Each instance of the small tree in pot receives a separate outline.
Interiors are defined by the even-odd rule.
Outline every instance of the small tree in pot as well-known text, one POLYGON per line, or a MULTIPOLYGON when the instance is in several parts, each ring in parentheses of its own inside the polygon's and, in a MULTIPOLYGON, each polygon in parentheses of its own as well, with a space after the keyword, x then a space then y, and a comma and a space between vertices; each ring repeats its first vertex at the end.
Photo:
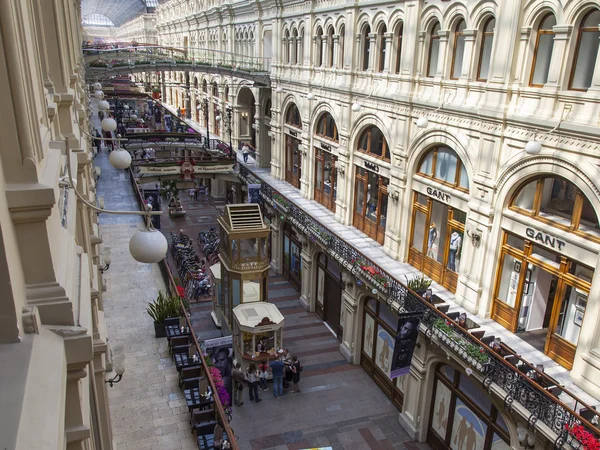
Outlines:
POLYGON ((407 287, 416 293, 421 297, 431 285, 432 280, 427 278, 423 275, 413 277, 409 280, 405 275, 407 282, 407 287))
POLYGON ((180 297, 159 292, 157 299, 154 302, 150 303, 146 311, 154 321, 155 333, 155 338, 166 337, 166 325, 179 325, 179 317, 181 314, 181 310, 180 297))

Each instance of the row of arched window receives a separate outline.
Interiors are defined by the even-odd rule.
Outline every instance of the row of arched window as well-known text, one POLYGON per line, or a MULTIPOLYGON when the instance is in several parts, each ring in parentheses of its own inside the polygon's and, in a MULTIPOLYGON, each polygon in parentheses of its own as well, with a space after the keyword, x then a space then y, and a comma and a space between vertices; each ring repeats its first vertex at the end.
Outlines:
MULTIPOLYGON (((448 33, 448 49, 443 48, 441 37, 445 34, 438 19, 430 22, 424 37, 425 55, 423 73, 428 77, 440 76, 455 79, 472 77, 478 81, 487 81, 490 68, 496 23, 495 17, 491 15, 482 20, 478 30, 468 30, 465 18, 456 19, 448 33), (472 52, 466 52, 468 37, 472 37, 474 47, 472 52), (469 62, 465 65, 465 55, 474 54, 474 66, 469 62), (446 63, 446 53, 449 57, 446 63)), ((380 23, 374 31, 367 22, 361 27, 357 65, 360 70, 371 70, 377 72, 400 73, 403 45, 403 22, 399 21, 390 31, 385 23, 380 23)), ((568 89, 585 91, 591 86, 600 40, 600 9, 590 9, 580 17, 571 36, 575 40, 574 45, 569 45, 572 51, 568 60, 570 71, 567 75, 568 89)), ((553 51, 557 32, 557 18, 552 12, 544 11, 534 22, 533 31, 529 39, 533 54, 529 55, 527 73, 529 86, 542 87, 548 82, 553 58, 562 59, 563 55, 553 51)), ((343 23, 337 33, 332 25, 326 28, 318 25, 313 36, 314 49, 312 65, 319 67, 344 67, 344 51, 345 31, 343 23)), ((303 64, 304 28, 285 29, 283 41, 282 62, 289 64, 303 64)))

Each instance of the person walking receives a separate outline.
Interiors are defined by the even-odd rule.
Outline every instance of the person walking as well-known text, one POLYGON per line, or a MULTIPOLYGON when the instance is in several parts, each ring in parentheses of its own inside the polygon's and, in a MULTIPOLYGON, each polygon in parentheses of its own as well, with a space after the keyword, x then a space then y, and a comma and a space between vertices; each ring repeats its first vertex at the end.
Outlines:
POLYGON ((246 372, 246 379, 249 385, 249 391, 250 401, 256 401, 257 403, 261 401, 258 394, 258 373, 255 362, 251 362, 246 372))
POLYGON ((96 146, 98 154, 101 150, 102 141, 102 137, 101 135, 97 129, 95 129, 94 132, 94 145, 96 146))
POLYGON ((237 363, 234 370, 232 371, 233 387, 233 391, 234 403, 237 407, 243 405, 243 387, 245 379, 244 380, 244 375, 241 369, 241 364, 237 363))
POLYGON ((268 359, 264 362, 259 365, 259 381, 260 387, 264 392, 268 390, 267 385, 268 367, 269 369, 268 363, 268 359))
POLYGON ((285 366, 283 362, 279 360, 273 360, 269 365, 271 369, 273 377, 273 394, 276 398, 283 395, 283 384, 284 366, 285 366))
POLYGON ((194 188, 190 188, 188 192, 190 199, 190 204, 193 204, 194 202, 195 194, 195 190, 194 188))
POLYGON ((293 393, 299 393, 300 391, 299 387, 298 386, 300 379, 300 373, 302 370, 302 366, 301 366, 299 361, 296 356, 293 356, 292 359, 293 363, 290 367, 293 375, 292 377, 293 385, 293 393))
POLYGON ((250 150, 247 144, 244 141, 242 148, 242 152, 244 163, 246 163, 248 162, 248 158, 250 151, 250 150))

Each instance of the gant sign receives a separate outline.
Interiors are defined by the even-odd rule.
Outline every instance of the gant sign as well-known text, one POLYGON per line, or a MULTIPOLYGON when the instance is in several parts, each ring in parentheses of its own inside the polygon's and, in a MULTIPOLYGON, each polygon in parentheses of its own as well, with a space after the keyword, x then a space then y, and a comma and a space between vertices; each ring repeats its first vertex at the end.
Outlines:
POLYGON ((433 187, 427 187, 426 190, 428 195, 434 198, 436 198, 446 203, 449 203, 451 199, 450 195, 440 190, 432 188, 433 187))
POLYGON ((538 231, 528 227, 526 230, 526 235, 530 238, 552 248, 561 251, 566 244, 565 242, 555 237, 549 235, 540 231, 538 231))

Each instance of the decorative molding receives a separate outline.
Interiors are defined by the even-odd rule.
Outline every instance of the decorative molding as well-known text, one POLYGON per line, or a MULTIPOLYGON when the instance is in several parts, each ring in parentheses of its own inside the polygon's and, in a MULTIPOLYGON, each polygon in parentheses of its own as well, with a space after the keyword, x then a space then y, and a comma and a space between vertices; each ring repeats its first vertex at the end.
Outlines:
POLYGON ((41 323, 38 310, 35 306, 24 306, 22 309, 22 314, 23 330, 25 334, 39 334, 39 327, 41 323))

